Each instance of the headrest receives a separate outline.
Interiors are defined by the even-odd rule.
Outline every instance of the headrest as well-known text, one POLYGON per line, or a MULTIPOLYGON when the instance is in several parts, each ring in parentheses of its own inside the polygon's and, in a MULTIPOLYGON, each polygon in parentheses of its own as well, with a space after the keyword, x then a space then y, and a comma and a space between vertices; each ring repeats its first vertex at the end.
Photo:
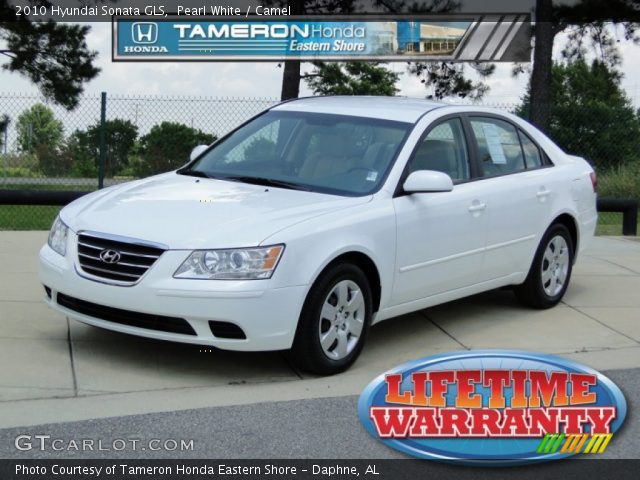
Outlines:
POLYGON ((455 172, 455 161, 456 155, 455 148, 452 142, 440 140, 426 140, 421 145, 416 153, 413 170, 434 170, 441 171, 445 173, 455 172))

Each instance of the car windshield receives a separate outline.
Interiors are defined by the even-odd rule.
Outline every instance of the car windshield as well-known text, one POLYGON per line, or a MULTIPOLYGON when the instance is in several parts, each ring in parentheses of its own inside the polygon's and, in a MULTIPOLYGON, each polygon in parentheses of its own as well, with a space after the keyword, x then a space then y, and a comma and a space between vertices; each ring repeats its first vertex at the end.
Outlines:
POLYGON ((269 111, 244 125, 217 143, 193 163, 177 173, 270 186, 352 196, 364 195, 375 192, 379 188, 392 164, 398 151, 411 127, 409 123, 340 115, 299 112, 287 112, 269 111))

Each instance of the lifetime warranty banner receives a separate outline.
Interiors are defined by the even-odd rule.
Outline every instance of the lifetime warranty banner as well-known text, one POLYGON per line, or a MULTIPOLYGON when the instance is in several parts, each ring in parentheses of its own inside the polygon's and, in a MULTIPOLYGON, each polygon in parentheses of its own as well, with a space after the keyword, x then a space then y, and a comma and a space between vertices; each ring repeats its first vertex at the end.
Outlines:
POLYGON ((530 61, 530 16, 513 14, 471 17, 445 20, 434 17, 422 19, 355 19, 351 18, 325 19, 294 18, 261 20, 255 19, 210 19, 186 20, 179 18, 157 21, 142 17, 134 18, 115 18, 113 24, 113 61, 278 61, 290 58, 309 61, 335 60, 418 61, 530 61))

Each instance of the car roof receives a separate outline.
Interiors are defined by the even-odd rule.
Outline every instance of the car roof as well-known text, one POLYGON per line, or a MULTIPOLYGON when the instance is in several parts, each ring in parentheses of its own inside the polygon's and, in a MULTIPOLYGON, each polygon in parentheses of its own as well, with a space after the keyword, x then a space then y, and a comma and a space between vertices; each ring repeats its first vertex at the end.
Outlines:
POLYGON ((371 96, 317 96, 297 99, 285 102, 275 106, 273 110, 280 111, 309 112, 348 115, 414 123, 427 112, 447 105, 446 104, 422 99, 399 97, 371 96))

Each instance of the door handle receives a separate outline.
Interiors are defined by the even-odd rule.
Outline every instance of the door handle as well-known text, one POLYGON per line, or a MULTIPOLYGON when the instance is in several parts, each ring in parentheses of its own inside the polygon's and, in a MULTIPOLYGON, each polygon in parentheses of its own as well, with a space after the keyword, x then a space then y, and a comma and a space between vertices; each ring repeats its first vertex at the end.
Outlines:
POLYGON ((486 204, 484 203, 475 203, 468 207, 468 211, 472 213, 474 213, 482 211, 486 209, 486 204))
POLYGON ((545 188, 542 188, 541 190, 537 192, 536 196, 540 199, 544 199, 550 195, 551 193, 551 191, 545 188))

